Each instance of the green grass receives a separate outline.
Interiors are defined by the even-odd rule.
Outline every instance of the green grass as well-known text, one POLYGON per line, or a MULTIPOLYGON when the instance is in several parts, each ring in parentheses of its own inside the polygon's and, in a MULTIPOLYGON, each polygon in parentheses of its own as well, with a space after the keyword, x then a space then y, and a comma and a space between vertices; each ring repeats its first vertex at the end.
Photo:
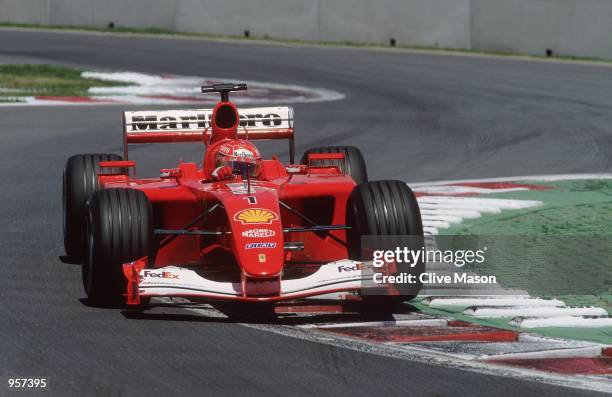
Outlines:
POLYGON ((87 90, 93 86, 112 86, 125 85, 125 83, 116 82, 93 79, 88 79, 81 77, 82 70, 58 66, 46 65, 0 65, 0 101, 5 102, 19 102, 19 97, 28 96, 82 96, 87 95, 87 90))
MULTIPOLYGON (((470 269, 481 274, 497 276, 501 284, 507 287, 525 289, 535 295, 571 295, 611 293, 612 285, 612 272, 609 265, 612 255, 612 180, 579 180, 535 183, 539 185, 551 186, 552 190, 499 193, 486 196, 492 198, 503 198, 543 201, 543 206, 523 210, 505 211, 500 214, 486 214, 478 219, 468 220, 442 232, 449 236, 465 236, 460 242, 471 242, 470 235, 480 244, 489 248, 487 262, 470 269)), ((453 241, 451 237, 443 241, 453 241)))
MULTIPOLYGON (((504 211, 500 214, 484 214, 482 218, 469 220, 443 231, 442 242, 471 242, 474 246, 487 247, 486 263, 470 266, 469 270, 482 275, 494 275, 503 287, 525 290, 534 296, 559 298, 569 305, 601 306, 612 315, 612 270, 610 266, 612 259, 612 179, 546 182, 522 182, 548 186, 552 190, 510 192, 487 195, 481 197, 532 200, 541 200, 544 206, 524 210, 504 211)), ((588 329, 550 328, 533 330, 546 335, 594 341, 612 344, 612 327, 588 329)), ((488 325, 508 328, 507 319, 499 320, 482 320, 488 325)), ((457 318, 473 321, 459 312, 451 314, 457 318)))
POLYGON ((566 235, 583 236, 591 236, 612 235, 612 202, 607 202, 580 204, 564 207, 546 206, 540 209, 528 211, 522 211, 515 214, 509 214, 504 217, 489 221, 485 220, 477 225, 458 227, 457 234, 466 235, 505 235, 512 234, 560 236, 566 235))
POLYGON ((525 210, 505 211, 499 215, 487 215, 480 219, 467 221, 442 232, 451 235, 479 235, 483 236, 500 235, 536 235, 559 236, 569 235, 576 236, 612 236, 612 180, 606 179, 599 180, 574 180, 550 182, 538 182, 537 185, 550 186, 553 190, 503 193, 488 195, 489 198, 507 198, 543 201, 543 206, 525 210))
MULTIPOLYGON (((612 344, 612 327, 594 328, 574 328, 570 327, 566 328, 558 327, 560 328, 547 327, 549 328, 539 328, 526 330, 529 332, 551 337, 572 339, 595 342, 595 343, 612 344)), ((417 300, 410 302, 410 304, 419 310, 429 314, 440 316, 450 316, 458 320, 504 329, 521 331, 521 329, 508 324, 510 318, 476 318, 462 313, 464 308, 431 308, 417 300)), ((606 303, 602 301, 603 297, 582 297, 578 300, 572 300, 571 297, 559 297, 565 300, 565 304, 572 304, 579 303, 592 305, 595 302, 599 302, 598 306, 606 307, 606 303)))
POLYGON ((329 46, 339 46, 372 49, 385 49, 421 51, 470 55, 514 57, 527 58, 537 60, 553 60, 585 62, 592 62, 610 64, 612 60, 599 58, 557 54, 551 57, 524 54, 512 52, 502 52, 492 51, 486 52, 457 48, 422 46, 398 43, 396 47, 374 43, 343 41, 321 41, 279 38, 264 36, 252 36, 248 38, 238 35, 219 35, 215 34, 180 31, 175 31, 159 28, 140 28, 118 27, 111 28, 62 25, 24 24, 18 23, 0 23, 0 28, 4 27, 9 28, 42 29, 95 32, 103 33, 126 34, 153 35, 224 40, 234 40, 280 44, 329 46))

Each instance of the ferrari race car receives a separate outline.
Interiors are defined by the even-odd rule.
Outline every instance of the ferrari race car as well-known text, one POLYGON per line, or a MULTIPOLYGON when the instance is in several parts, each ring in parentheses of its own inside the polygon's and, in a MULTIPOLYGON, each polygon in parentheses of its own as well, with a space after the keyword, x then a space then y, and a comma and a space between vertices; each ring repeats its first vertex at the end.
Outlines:
MULTIPOLYGON (((289 107, 277 107, 238 109, 229 99, 230 92, 247 89, 246 84, 219 84, 202 88, 202 93, 220 93, 221 99, 212 110, 124 111, 124 154, 80 154, 68 158, 63 177, 64 242, 67 257, 82 264, 82 280, 89 302, 96 305, 144 305, 153 297, 184 297, 190 300, 229 300, 259 302, 273 302, 346 291, 360 299, 364 279, 368 277, 362 257, 361 236, 424 235, 416 197, 405 182, 397 181, 368 181, 364 158, 357 148, 349 146, 318 147, 306 151, 298 164, 295 160, 293 110, 289 107), (141 179, 135 178, 135 163, 128 158, 128 146, 135 143, 201 142, 205 148, 203 163, 180 162, 176 168, 162 169, 159 178, 141 179), (263 160, 252 141, 262 139, 285 139, 289 141, 290 164, 285 165, 275 156, 263 160)), ((411 298, 390 294, 381 300, 388 302, 411 298)))

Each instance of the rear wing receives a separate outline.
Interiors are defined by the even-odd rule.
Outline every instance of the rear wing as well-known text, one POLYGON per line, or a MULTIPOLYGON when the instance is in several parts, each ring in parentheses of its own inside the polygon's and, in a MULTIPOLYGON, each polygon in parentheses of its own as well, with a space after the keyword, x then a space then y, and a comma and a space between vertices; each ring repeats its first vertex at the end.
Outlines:
MULTIPOLYGON (((124 137, 124 159, 128 160, 128 144, 156 143, 191 142, 205 142, 211 135, 211 129, 212 109, 192 109, 188 110, 132 111, 123 111, 124 137)), ((239 139, 259 140, 266 139, 288 139, 290 147, 290 162, 294 163, 295 150, 293 120, 293 107, 265 107, 255 108, 239 109, 240 120, 238 134, 239 139)))

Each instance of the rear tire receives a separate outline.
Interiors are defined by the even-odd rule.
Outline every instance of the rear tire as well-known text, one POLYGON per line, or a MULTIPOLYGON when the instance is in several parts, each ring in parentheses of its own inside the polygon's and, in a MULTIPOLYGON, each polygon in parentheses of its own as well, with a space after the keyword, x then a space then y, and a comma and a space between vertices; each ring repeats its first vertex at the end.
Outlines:
MULTIPOLYGON (((65 166, 63 174, 63 228, 65 252, 71 261, 82 262, 85 244, 85 229, 86 203, 89 198, 99 187, 97 175, 102 172, 98 164, 102 161, 113 161, 122 160, 121 156, 114 154, 79 154, 69 158, 65 166)), ((109 172, 118 172, 115 168, 109 172)))
MULTIPOLYGON (((391 180, 370 182, 358 185, 352 192, 347 205, 347 224, 352 227, 347 234, 349 249, 349 257, 354 260, 363 260, 361 237, 366 235, 381 236, 398 236, 398 244, 409 245, 408 248, 412 250, 420 250, 424 244, 422 220, 416 197, 412 191, 405 182, 391 180), (404 236, 412 236, 408 239, 404 236)), ((376 304, 377 309, 382 307, 390 308, 400 302, 413 299, 421 288, 421 283, 410 286, 408 294, 398 295, 362 296, 367 302, 376 304)), ((397 264, 397 272, 413 273, 418 275, 424 271, 424 263, 420 262, 413 267, 397 264)))
POLYGON ((105 189, 94 193, 90 200, 87 221, 87 251, 82 269, 83 283, 89 302, 98 306, 119 306, 123 304, 123 294, 126 288, 127 282, 123 274, 123 264, 149 255, 151 261, 154 256, 153 218, 150 201, 142 191, 131 189, 105 189))
POLYGON ((329 147, 318 147, 307 150, 302 157, 301 164, 308 164, 308 154, 313 153, 319 154, 330 153, 343 153, 345 157, 344 161, 340 160, 318 160, 314 162, 314 166, 338 166, 343 173, 352 177, 356 184, 364 183, 368 181, 366 162, 361 152, 358 148, 351 146, 333 146, 329 147))

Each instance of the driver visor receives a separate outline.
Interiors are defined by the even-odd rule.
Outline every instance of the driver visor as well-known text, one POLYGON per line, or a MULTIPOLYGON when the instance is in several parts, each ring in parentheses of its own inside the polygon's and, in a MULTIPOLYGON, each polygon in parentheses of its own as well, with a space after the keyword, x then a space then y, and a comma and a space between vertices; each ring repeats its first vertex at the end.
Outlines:
POLYGON ((254 178, 258 177, 260 173, 260 164, 255 162, 233 161, 222 161, 220 165, 223 166, 227 166, 231 167, 234 175, 240 175, 244 179, 248 178, 246 177, 254 178))

